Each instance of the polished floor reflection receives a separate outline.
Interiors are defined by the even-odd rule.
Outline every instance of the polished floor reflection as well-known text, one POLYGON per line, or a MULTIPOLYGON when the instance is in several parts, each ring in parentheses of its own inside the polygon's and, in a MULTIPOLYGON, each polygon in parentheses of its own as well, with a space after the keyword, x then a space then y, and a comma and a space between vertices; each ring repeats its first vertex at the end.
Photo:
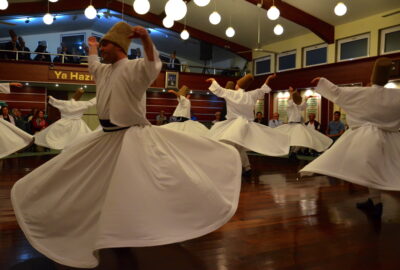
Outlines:
MULTIPOLYGON (((284 270, 323 269, 352 269, 375 270, 400 269, 399 245, 400 241, 400 193, 388 192, 383 194, 384 213, 381 221, 372 220, 355 208, 355 203, 366 199, 369 193, 365 188, 323 176, 297 179, 297 171, 305 165, 304 161, 291 161, 284 159, 259 156, 251 156, 251 162, 255 171, 252 177, 243 181, 238 210, 233 218, 220 229, 203 237, 177 244, 157 247, 141 248, 125 248, 100 251, 100 265, 95 269, 180 270, 202 269, 213 270, 267 270, 280 269, 284 270)), ((10 200, 10 190, 14 182, 53 156, 39 156, 0 160, 0 269, 24 270, 73 269, 52 262, 33 249, 27 241, 16 222, 10 200)))

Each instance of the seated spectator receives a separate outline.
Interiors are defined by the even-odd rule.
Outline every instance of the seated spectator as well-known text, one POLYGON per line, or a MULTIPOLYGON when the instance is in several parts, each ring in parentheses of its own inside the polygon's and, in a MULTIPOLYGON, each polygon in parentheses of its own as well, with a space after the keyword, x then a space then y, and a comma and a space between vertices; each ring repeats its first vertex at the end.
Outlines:
POLYGON ((156 125, 162 125, 168 123, 167 117, 165 116, 165 112, 162 110, 161 110, 159 115, 156 116, 156 125))
POLYGON ((283 123, 280 119, 279 121, 279 113, 273 113, 272 119, 270 120, 269 121, 268 127, 269 126, 273 128, 277 127, 284 124, 283 123))
POLYGON ((2 114, 0 115, 0 119, 2 119, 11 123, 11 124, 15 125, 15 121, 13 116, 9 114, 9 110, 7 106, 3 106, 1 109, 2 114))
POLYGON ((14 115, 15 125, 26 132, 27 132, 27 121, 26 121, 23 119, 21 111, 18 109, 14 108, 12 111, 13 117, 14 115))
POLYGON ((20 53, 19 56, 19 60, 31 60, 30 48, 26 47, 24 39, 20 36, 19 35, 18 40, 20 47, 20 51, 30 52, 28 53, 20 53))
POLYGON ((265 125, 267 125, 267 123, 266 121, 263 117, 263 116, 262 112, 257 112, 256 115, 256 119, 255 117, 254 122, 265 125))
POLYGON ((314 113, 309 113, 308 118, 309 116, 309 121, 305 122, 305 126, 309 128, 314 129, 318 131, 320 131, 320 124, 319 122, 315 120, 315 116, 316 117, 314 113))
POLYGON ((45 41, 39 41, 38 44, 38 46, 35 51, 36 53, 40 53, 36 55, 34 59, 35 61, 50 62, 51 62, 51 58, 49 54, 40 54, 43 53, 49 53, 46 51, 47 47, 47 42, 45 41))
POLYGON ((326 135, 331 138, 334 142, 344 133, 345 129, 345 125, 340 120, 341 113, 339 111, 335 111, 334 114, 334 120, 330 122, 329 121, 327 132, 326 130, 326 135))
POLYGON ((212 122, 213 125, 216 123, 221 121, 221 112, 219 111, 218 110, 215 114, 215 118, 212 122))
MULTIPOLYGON (((17 40, 18 38, 16 34, 13 30, 9 30, 9 34, 11 38, 12 39, 8 42, 6 44, 4 49, 6 50, 15 51, 20 51, 21 49, 20 45, 17 40)), ((16 56, 17 54, 13 52, 6 52, 5 57, 6 55, 6 59, 12 60, 16 60, 16 56)))
POLYGON ((48 126, 48 122, 46 121, 44 112, 43 110, 39 110, 35 113, 37 114, 32 118, 32 122, 33 132, 35 133, 40 131, 44 129, 48 126))
POLYGON ((171 55, 170 54, 169 64, 167 66, 167 70, 171 70, 180 71, 180 63, 179 59, 176 58, 176 51, 173 51, 171 55))

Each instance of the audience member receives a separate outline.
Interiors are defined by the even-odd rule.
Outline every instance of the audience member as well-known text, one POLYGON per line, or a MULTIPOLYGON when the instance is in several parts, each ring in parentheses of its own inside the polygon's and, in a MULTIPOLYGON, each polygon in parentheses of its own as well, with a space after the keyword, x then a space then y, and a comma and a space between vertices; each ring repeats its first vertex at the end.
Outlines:
MULTIPOLYGON (((9 30, 9 34, 11 38, 11 40, 5 44, 5 50, 16 51, 20 51, 21 49, 20 45, 18 42, 18 38, 16 34, 13 30, 9 30)), ((12 52, 7 52, 5 55, 7 59, 14 60, 16 60, 16 53, 12 52)))
POLYGON ((284 124, 283 123, 280 119, 279 121, 279 113, 273 113, 272 118, 273 119, 269 120, 269 124, 268 125, 273 128, 277 127, 284 124))
POLYGON ((47 42, 45 41, 40 41, 38 42, 38 46, 35 51, 37 53, 39 53, 34 58, 35 61, 50 62, 51 62, 51 58, 49 54, 40 54, 43 53, 49 53, 46 51, 47 47, 47 42))
POLYGON ((18 58, 20 59, 18 60, 31 60, 30 48, 26 47, 24 39, 20 36, 18 38, 19 45, 20 47, 20 51, 24 51, 28 53, 20 53, 18 58))
POLYGON ((162 110, 161 110, 159 115, 156 116, 156 125, 162 125, 168 123, 167 117, 165 116, 165 112, 162 110))
POLYGON ((341 113, 339 111, 335 111, 334 114, 334 120, 330 122, 329 121, 327 132, 326 130, 326 135, 331 138, 334 142, 343 134, 345 130, 345 126, 340 120, 341 113))
POLYGON ((179 59, 176 58, 176 51, 172 51, 174 52, 170 55, 169 64, 167 65, 167 69, 170 70, 180 71, 180 63, 179 59))
POLYGON ((42 110, 38 110, 36 113, 36 114, 32 119, 33 132, 35 133, 40 131, 44 129, 48 126, 48 122, 46 121, 44 111, 42 110))
POLYGON ((9 114, 9 110, 7 106, 3 106, 1 109, 2 114, 0 115, 0 119, 2 119, 11 123, 11 124, 15 125, 15 121, 13 116, 9 114))
POLYGON ((64 43, 62 43, 61 42, 60 47, 57 48, 57 54, 58 54, 53 60, 54 63, 71 63, 73 62, 72 57, 66 55, 70 55, 71 54, 68 50, 67 45, 66 47, 64 43))
POLYGON ((212 122, 213 125, 216 123, 221 121, 221 112, 219 111, 218 110, 215 114, 215 118, 212 122))
POLYGON ((263 113, 261 112, 257 112, 256 115, 256 119, 255 117, 254 122, 265 125, 267 125, 267 123, 265 119, 264 117, 263 119, 263 113))
POLYGON ((21 111, 18 109, 14 108, 12 111, 13 117, 14 115, 15 124, 17 127, 25 131, 27 131, 27 122, 23 119, 21 111))
POLYGON ((315 120, 315 116, 316 117, 314 113, 309 113, 308 118, 309 116, 309 121, 305 122, 305 126, 309 128, 314 129, 318 131, 320 131, 320 124, 319 122, 315 120))

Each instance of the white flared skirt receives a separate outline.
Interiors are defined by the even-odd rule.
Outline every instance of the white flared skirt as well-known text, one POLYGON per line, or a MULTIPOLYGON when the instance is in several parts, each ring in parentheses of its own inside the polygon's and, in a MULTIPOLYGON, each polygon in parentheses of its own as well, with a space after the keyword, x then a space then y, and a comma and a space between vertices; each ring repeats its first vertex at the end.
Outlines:
POLYGON ((250 121, 249 121, 244 118, 240 117, 235 119, 218 122, 214 124, 209 133, 209 137, 213 139, 229 143, 233 143, 255 152, 270 156, 283 156, 288 154, 290 147, 290 141, 289 136, 273 128, 250 121))
POLYGON ((124 247, 139 247, 161 245, 183 241, 204 235, 215 230, 227 222, 233 215, 237 208, 241 182, 241 161, 236 149, 231 146, 200 136, 191 136, 178 132, 155 126, 145 126, 107 133, 100 131, 82 137, 69 146, 60 154, 21 179, 13 186, 11 197, 14 210, 19 224, 32 246, 48 257, 59 263, 73 267, 92 268, 98 264, 98 250, 103 248, 124 247))
POLYGON ((71 143, 78 138, 92 132, 85 122, 81 119, 61 119, 39 132, 34 135, 35 139, 35 144, 45 147, 55 149, 62 150, 66 146, 71 143))
POLYGON ((332 147, 316 159, 303 168, 300 172, 301 175, 309 175, 315 173, 331 176, 364 186, 371 188, 385 190, 400 190, 400 133, 384 131, 374 126, 364 126, 353 130, 349 128, 335 143, 332 147))
POLYGON ((163 125, 161 127, 169 129, 187 133, 187 134, 196 135, 207 136, 209 129, 198 121, 188 120, 187 121, 181 122, 174 122, 163 125))
POLYGON ((33 140, 33 136, 25 132, 19 128, 12 124, 7 121, 0 119, 0 158, 7 156, 24 148, 30 144, 33 140))
POLYGON ((312 149, 318 152, 322 152, 329 148, 333 141, 332 139, 325 135, 313 129, 308 128, 302 124, 288 124, 282 125, 276 128, 278 130, 290 136, 290 146, 296 146, 308 148, 312 149))

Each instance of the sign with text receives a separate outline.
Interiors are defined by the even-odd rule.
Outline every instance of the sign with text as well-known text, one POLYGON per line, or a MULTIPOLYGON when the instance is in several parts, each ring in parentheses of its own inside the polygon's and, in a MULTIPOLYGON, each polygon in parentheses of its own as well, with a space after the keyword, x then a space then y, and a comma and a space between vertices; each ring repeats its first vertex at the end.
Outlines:
POLYGON ((87 72, 77 71, 65 70, 61 70, 51 69, 50 68, 48 78, 49 76, 49 80, 55 80, 72 81, 76 81, 89 82, 93 81, 93 76, 87 72))

